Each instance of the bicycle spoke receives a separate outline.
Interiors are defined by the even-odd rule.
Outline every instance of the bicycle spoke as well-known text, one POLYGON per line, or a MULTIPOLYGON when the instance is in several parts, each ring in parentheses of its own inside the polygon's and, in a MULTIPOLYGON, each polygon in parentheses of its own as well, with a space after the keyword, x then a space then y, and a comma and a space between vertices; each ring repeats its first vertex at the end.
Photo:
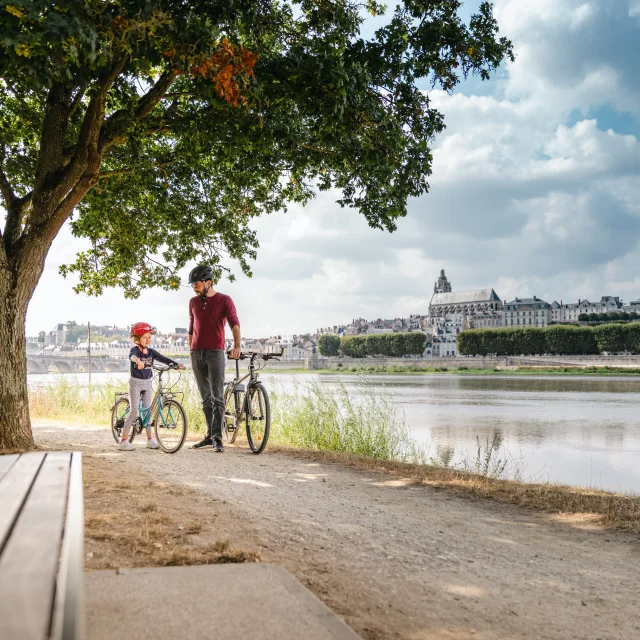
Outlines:
MULTIPOLYGON (((129 400, 125 397, 120 397, 116 402, 112 410, 111 422, 112 434, 116 443, 119 443, 121 440, 124 423, 129 414, 129 400)), ((131 442, 134 429, 130 431, 129 439, 131 442)))
POLYGON ((177 401, 173 400, 169 400, 163 404, 158 413, 155 425, 155 431, 158 442, 163 451, 170 453, 174 453, 178 451, 183 444, 187 434, 187 419, 183 409, 177 401))

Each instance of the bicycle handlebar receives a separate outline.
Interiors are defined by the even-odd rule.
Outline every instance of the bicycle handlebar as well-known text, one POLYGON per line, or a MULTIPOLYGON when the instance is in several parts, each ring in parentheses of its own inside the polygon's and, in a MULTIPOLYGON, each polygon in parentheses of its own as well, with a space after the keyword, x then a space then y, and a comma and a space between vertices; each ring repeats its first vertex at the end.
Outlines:
POLYGON ((150 367, 144 367, 147 368, 151 368, 157 371, 161 372, 169 370, 177 370, 179 365, 172 364, 157 366, 159 365, 155 363, 150 367))
MULTIPOLYGON (((257 351, 241 351, 240 355, 239 360, 243 360, 249 358, 254 359, 259 358, 265 361, 272 359, 278 360, 282 356, 284 351, 280 349, 280 352, 272 353, 265 353, 257 351)), ((226 354, 228 358, 231 350, 227 350, 226 354)))

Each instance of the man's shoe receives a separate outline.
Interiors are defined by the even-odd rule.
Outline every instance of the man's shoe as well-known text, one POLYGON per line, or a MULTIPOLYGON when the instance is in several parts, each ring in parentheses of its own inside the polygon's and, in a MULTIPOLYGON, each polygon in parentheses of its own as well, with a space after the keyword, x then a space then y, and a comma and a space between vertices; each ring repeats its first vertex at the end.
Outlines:
POLYGON ((210 436, 206 436, 204 439, 197 443, 192 446, 192 448, 201 448, 209 446, 212 446, 212 439, 210 436))
POLYGON ((213 450, 216 452, 224 452, 225 450, 224 446, 222 442, 217 442, 213 443, 213 450))

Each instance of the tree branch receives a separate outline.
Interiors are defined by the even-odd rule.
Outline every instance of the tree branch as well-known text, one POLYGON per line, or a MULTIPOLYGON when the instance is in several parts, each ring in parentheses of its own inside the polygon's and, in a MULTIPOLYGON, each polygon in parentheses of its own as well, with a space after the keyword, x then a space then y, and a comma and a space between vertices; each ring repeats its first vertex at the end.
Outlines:
POLYGON ((13 190, 11 186, 5 173, 0 164, 0 189, 5 203, 5 207, 7 211, 13 206, 15 201, 18 199, 13 190))
MULTIPOLYGON (((115 170, 109 170, 103 171, 97 174, 97 179, 108 178, 121 175, 130 175, 134 174, 138 170, 134 169, 117 169, 115 170)), ((168 166, 177 162, 177 159, 174 159, 152 165, 156 168, 162 168, 168 166)))
POLYGON ((102 153, 111 146, 120 142, 124 142, 128 137, 127 129, 132 124, 145 118, 165 96, 168 90, 173 83, 176 76, 174 70, 170 69, 164 72, 153 86, 140 100, 132 116, 127 110, 121 110, 114 113, 107 120, 100 135, 99 148, 102 153))
POLYGON ((54 82, 47 95, 44 118, 34 182, 34 191, 38 193, 50 176, 61 168, 64 140, 68 123, 71 89, 60 82, 54 82))

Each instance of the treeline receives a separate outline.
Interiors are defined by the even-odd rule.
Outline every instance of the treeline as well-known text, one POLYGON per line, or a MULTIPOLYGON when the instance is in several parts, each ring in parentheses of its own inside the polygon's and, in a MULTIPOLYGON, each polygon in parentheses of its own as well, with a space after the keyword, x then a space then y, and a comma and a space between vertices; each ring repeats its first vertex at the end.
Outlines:
POLYGON ((389 333, 360 336, 348 336, 343 338, 333 335, 322 335, 318 342, 318 349, 323 356, 335 356, 341 354, 345 356, 359 358, 368 356, 399 357, 411 355, 423 355, 426 336, 422 332, 394 333, 389 333))
POLYGON ((623 324, 618 323, 589 327, 558 325, 541 328, 472 329, 459 334, 457 340, 460 355, 491 355, 506 356, 529 355, 590 355, 625 352, 640 353, 640 323, 623 324))
POLYGON ((583 313, 579 314, 578 319, 581 322, 588 322, 592 323, 599 322, 628 322, 640 320, 640 313, 634 312, 615 312, 604 312, 598 313, 594 312, 590 313, 583 313))

